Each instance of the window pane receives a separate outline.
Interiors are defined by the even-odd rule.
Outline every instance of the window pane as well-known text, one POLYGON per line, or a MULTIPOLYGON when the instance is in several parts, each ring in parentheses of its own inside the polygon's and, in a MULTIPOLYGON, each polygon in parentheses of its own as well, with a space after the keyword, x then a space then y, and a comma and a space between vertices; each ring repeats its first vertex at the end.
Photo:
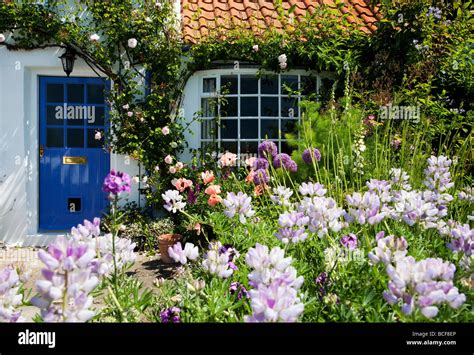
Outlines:
POLYGON ((243 117, 258 116, 258 98, 256 97, 242 97, 241 99, 240 97, 241 103, 241 116, 243 117))
POLYGON ((236 76, 221 76, 221 93, 225 95, 226 94, 232 95, 233 94, 237 94, 238 92, 238 81, 237 83, 238 77, 236 76))
POLYGON ((96 129, 87 129, 87 147, 90 148, 100 148, 103 146, 104 142, 104 133, 102 130, 96 129), (101 132, 101 138, 96 140, 95 136, 96 132, 99 132, 97 131, 101 132))
POLYGON ((278 94, 278 76, 274 75, 270 76, 266 76, 261 78, 261 93, 264 94, 278 94))
POLYGON ((296 98, 282 98, 281 101, 281 116, 284 117, 299 117, 298 103, 298 99, 296 98))
POLYGON ((298 90, 298 76, 292 75, 282 75, 281 78, 281 94, 288 94, 292 92, 293 91, 298 90))
POLYGON ((221 120, 220 124, 221 130, 221 139, 237 139, 238 128, 237 126, 238 120, 233 119, 235 120, 221 120))
POLYGON ((88 108, 87 117, 88 125, 104 126, 105 122, 105 107, 92 106, 88 108))
POLYGON ((216 92, 216 78, 204 78, 203 81, 203 92, 206 93, 212 93, 216 92))
POLYGON ((47 128, 46 131, 46 146, 49 147, 63 147, 64 145, 64 137, 63 132, 64 132, 62 128, 47 128))
POLYGON ((301 77, 301 84, 302 94, 305 95, 316 94, 317 87, 316 84, 316 78, 312 77, 301 77))
POLYGON ((202 117, 216 117, 217 115, 217 100, 214 98, 205 98, 201 99, 201 105, 202 117))
POLYGON ((201 149, 200 156, 203 158, 205 158, 206 153, 210 153, 216 152, 218 151, 218 147, 217 142, 201 142, 201 149))
POLYGON ((67 113, 67 118, 66 116, 68 126, 80 126, 84 125, 85 120, 87 113, 87 107, 83 106, 76 106, 68 105, 66 115, 67 113))
POLYGON ((221 105, 221 116, 224 117, 237 117, 238 115, 238 106, 237 102, 238 98, 236 97, 226 97, 223 101, 221 105))
POLYGON ((63 110, 63 106, 57 105, 59 106, 47 106, 46 109, 46 123, 49 125, 63 125, 64 123, 63 110))
POLYGON ((84 103, 84 85, 82 84, 69 84, 71 85, 67 85, 67 99, 68 103, 84 103))
POLYGON ((105 88, 104 85, 88 85, 87 88, 87 97, 88 103, 91 103, 104 104, 105 100, 105 97, 104 92, 105 88))
POLYGON ((213 138, 217 137, 216 127, 215 120, 213 119, 203 119, 201 123, 201 139, 213 139, 213 138))
POLYGON ((257 139, 258 137, 258 120, 256 119, 242 119, 241 121, 240 119, 241 128, 240 132, 242 140, 243 139, 257 139))
POLYGON ((278 115, 278 97, 262 97, 261 100, 261 116, 263 117, 268 116, 273 117, 277 117, 278 115))
POLYGON ((237 154, 237 142, 233 141, 231 142, 227 142, 223 141, 222 143, 221 141, 221 151, 225 152, 228 151, 232 153, 237 154))
POLYGON ((240 149, 241 159, 245 160, 245 159, 250 157, 252 156, 256 156, 258 144, 258 142, 241 142, 240 145, 240 149), (243 155, 248 155, 246 156, 243 155))
POLYGON ((254 76, 241 76, 241 88, 240 93, 243 94, 257 94, 258 92, 258 80, 259 79, 254 76))
POLYGON ((82 129, 68 129, 67 132, 67 146, 70 147, 84 147, 84 130, 82 129))
POLYGON ((286 141, 282 141, 281 144, 281 152, 286 153, 290 155, 291 155, 295 148, 289 146, 287 142, 286 141))
POLYGON ((282 119, 281 122, 281 129, 282 139, 285 138, 285 134, 288 133, 296 133, 296 131, 298 120, 294 119, 295 120, 287 119, 282 119))
POLYGON ((262 119, 261 122, 261 138, 266 139, 266 138, 271 139, 278 139, 278 133, 279 129, 278 124, 278 120, 274 119, 262 119))
POLYGON ((64 98, 63 85, 61 84, 47 84, 46 87, 47 87, 46 92, 47 90, 47 102, 55 102, 60 103, 64 102, 64 98))

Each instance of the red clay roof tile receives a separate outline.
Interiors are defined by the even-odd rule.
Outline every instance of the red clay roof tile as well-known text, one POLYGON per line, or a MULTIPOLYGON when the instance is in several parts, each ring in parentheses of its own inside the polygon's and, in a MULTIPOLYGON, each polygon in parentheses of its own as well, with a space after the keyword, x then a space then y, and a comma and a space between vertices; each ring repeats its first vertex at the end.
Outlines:
MULTIPOLYGON (((270 27, 280 29, 284 26, 278 18, 278 13, 274 1, 268 0, 181 0, 182 31, 185 42, 195 43, 209 35, 210 30, 221 28, 229 29, 236 25, 253 30, 257 34, 270 27)), ((364 0, 350 0, 342 1, 343 6, 337 6, 338 0, 283 0, 282 4, 283 10, 288 10, 294 5, 296 10, 290 15, 296 19, 295 23, 300 22, 307 13, 313 14, 317 6, 325 6, 334 9, 338 8, 342 16, 347 13, 348 22, 357 24, 361 30, 367 33, 373 32, 376 28, 375 24, 381 17, 377 7, 373 8, 364 0)))

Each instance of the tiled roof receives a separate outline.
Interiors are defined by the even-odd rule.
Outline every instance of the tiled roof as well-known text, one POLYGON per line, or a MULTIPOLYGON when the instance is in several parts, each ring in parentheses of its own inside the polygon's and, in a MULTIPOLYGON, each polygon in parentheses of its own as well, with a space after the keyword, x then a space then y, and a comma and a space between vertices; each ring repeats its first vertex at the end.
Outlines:
MULTIPOLYGON (((236 26, 252 29, 257 34, 269 28, 283 29, 283 25, 278 19, 275 1, 265 0, 181 0, 181 10, 183 37, 186 42, 194 43, 205 37, 214 29, 229 29, 236 26)), ((282 8, 287 11, 291 6, 295 5, 295 10, 291 15, 298 21, 302 21, 307 12, 313 14, 317 6, 326 6, 334 9, 338 8, 341 14, 348 14, 347 20, 351 23, 355 23, 363 31, 367 33, 373 32, 376 28, 375 24, 381 17, 377 9, 368 5, 368 1, 362 0, 282 0, 282 8), (338 7, 335 3, 344 3, 338 7)))

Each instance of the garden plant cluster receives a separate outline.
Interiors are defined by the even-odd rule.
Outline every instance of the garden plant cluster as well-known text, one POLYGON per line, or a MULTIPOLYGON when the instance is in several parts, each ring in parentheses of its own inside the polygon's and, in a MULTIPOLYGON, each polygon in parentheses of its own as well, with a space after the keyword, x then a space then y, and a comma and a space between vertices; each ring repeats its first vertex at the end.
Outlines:
POLYGON ((105 148, 137 158, 146 166, 146 174, 134 177, 112 170, 102 185, 112 205, 108 214, 73 227, 67 238, 61 238, 37 253, 44 267, 32 295, 24 286, 29 273, 9 266, 0 272, 0 322, 22 322, 21 305, 33 305, 41 311, 35 321, 54 322, 407 322, 474 322, 472 303, 474 297, 472 151, 472 51, 472 17, 468 5, 457 2, 433 6, 424 0, 380 5, 384 18, 371 38, 334 23, 329 10, 285 33, 269 31, 257 38, 244 30, 227 31, 225 41, 219 33, 190 48, 186 70, 182 70, 182 44, 172 19, 171 2, 145 2, 136 10, 131 1, 84 1, 92 15, 92 25, 53 11, 53 2, 43 8, 11 3, 0 3, 0 43, 12 50, 70 45, 115 82, 110 97, 114 133, 107 137, 105 148), (181 162, 179 153, 185 144, 178 110, 183 82, 194 71, 210 67, 217 60, 236 60, 258 63, 262 70, 284 72, 300 64, 310 70, 333 70, 337 78, 324 96, 319 93, 301 104, 301 119, 296 132, 287 136, 293 153, 280 152, 270 139, 259 143, 257 155, 243 161, 233 152, 198 152, 191 162, 181 162), (159 234, 180 234, 184 238, 167 249, 176 270, 174 277, 157 279, 152 290, 126 271, 135 263, 137 252, 157 253, 159 234), (148 186, 147 208, 159 213, 147 214, 141 209, 119 206, 139 180, 148 186), (381 118, 379 107, 389 104, 393 107, 416 106, 422 111, 417 120, 381 118), (140 91, 145 78, 140 65, 151 72, 148 95, 140 91), (101 298, 104 307, 96 308, 93 300, 101 298))

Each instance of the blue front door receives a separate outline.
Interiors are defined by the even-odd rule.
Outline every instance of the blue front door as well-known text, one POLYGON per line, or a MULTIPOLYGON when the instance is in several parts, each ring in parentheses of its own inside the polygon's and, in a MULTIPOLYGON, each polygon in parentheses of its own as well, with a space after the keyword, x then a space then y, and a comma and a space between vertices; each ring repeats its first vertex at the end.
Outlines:
POLYGON ((110 84, 102 78, 84 78, 40 77, 39 110, 40 136, 39 159, 40 163, 39 190, 39 231, 67 230, 86 219, 92 219, 104 212, 108 204, 105 193, 101 191, 102 183, 110 168, 110 155, 103 147, 104 135, 108 128, 108 109, 105 96, 110 84))

